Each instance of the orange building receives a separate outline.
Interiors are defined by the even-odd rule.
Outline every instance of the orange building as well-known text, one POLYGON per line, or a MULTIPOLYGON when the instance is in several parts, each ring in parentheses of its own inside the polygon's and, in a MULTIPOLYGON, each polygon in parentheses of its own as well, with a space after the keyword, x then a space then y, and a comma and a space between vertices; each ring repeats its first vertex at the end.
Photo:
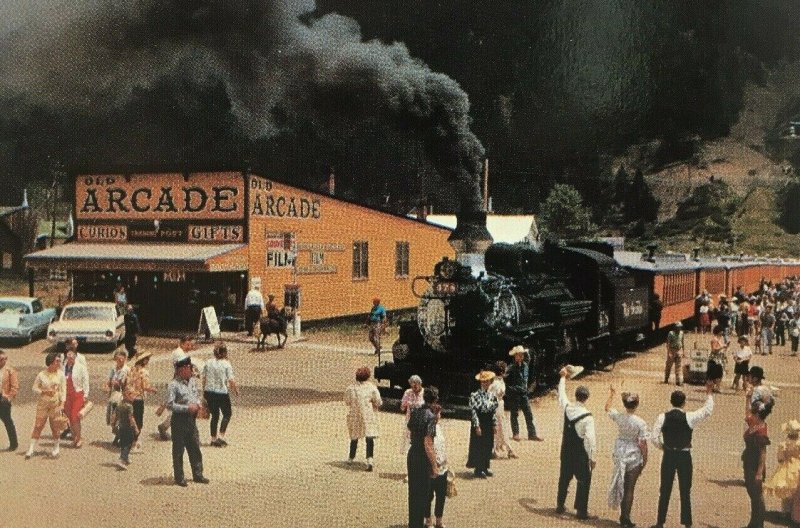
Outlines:
POLYGON ((389 310, 413 307, 417 303, 411 284, 415 276, 429 274, 437 261, 454 253, 447 241, 451 230, 239 171, 212 173, 77 175, 75 189, 75 242, 26 255, 28 269, 55 269, 71 271, 74 299, 111 300, 114 288, 120 283, 128 289, 129 302, 137 306, 143 325, 150 328, 195 329, 202 307, 213 305, 219 317, 241 318, 245 294, 252 284, 259 283, 264 294, 271 293, 286 304, 299 303, 298 311, 304 321, 365 314, 371 307, 371 299, 378 295, 389 310))

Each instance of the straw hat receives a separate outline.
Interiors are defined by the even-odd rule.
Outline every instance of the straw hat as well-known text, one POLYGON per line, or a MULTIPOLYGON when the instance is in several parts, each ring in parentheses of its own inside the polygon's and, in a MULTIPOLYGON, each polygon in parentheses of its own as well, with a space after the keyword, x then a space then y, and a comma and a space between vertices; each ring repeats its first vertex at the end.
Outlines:
POLYGON ((517 354, 524 354, 530 351, 521 345, 517 345, 512 348, 509 352, 509 356, 513 356, 517 354))
POLYGON ((795 433, 800 433, 800 421, 796 420, 797 419, 793 419, 788 422, 781 425, 781 429, 784 433, 788 434, 795 433))
POLYGON ((475 376, 475 379, 481 382, 489 381, 493 380, 496 376, 494 372, 486 370, 483 370, 475 376))
POLYGON ((135 365, 141 361, 150 357, 153 355, 152 352, 146 351, 144 352, 138 352, 132 357, 130 361, 135 365))

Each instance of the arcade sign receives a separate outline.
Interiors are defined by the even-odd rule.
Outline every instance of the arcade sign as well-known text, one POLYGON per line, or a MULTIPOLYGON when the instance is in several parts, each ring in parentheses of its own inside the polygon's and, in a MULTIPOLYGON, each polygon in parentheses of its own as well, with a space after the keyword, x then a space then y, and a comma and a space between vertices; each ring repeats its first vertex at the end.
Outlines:
POLYGON ((240 173, 193 173, 186 176, 176 173, 169 174, 87 175, 77 177, 75 198, 76 216, 78 220, 154 220, 175 219, 198 220, 244 220, 246 211, 244 180, 240 173))

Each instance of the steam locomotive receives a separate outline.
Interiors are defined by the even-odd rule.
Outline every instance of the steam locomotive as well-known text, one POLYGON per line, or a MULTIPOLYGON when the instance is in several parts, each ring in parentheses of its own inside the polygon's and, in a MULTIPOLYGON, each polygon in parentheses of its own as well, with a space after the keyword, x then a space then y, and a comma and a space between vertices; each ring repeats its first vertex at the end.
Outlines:
POLYGON ((649 324, 648 304, 651 294, 646 286, 637 286, 633 276, 610 257, 594 249, 546 244, 540 248, 530 244, 492 244, 488 233, 462 240, 457 226, 450 243, 456 248, 457 260, 444 259, 436 264, 432 275, 417 277, 413 283, 414 294, 420 299, 415 320, 401 323, 399 337, 392 347, 393 362, 383 362, 375 368, 375 379, 389 381, 390 386, 381 388, 383 395, 390 398, 398 396, 412 374, 419 374, 426 384, 437 385, 444 400, 453 405, 465 404, 475 386, 474 375, 488 363, 508 359, 508 350, 519 343, 531 350, 530 391, 554 383, 561 366, 568 363, 595 365, 606 362, 643 332, 649 324))
POLYGON ((383 362, 373 370, 376 380, 388 380, 389 386, 380 387, 383 396, 391 400, 401 395, 411 374, 419 374, 427 385, 436 385, 449 408, 465 407, 470 393, 476 386, 474 375, 488 364, 500 360, 508 361, 508 350, 519 343, 531 350, 530 392, 555 384, 560 367, 568 363, 591 367, 609 363, 638 344, 650 342, 657 328, 693 318, 697 295, 705 290, 714 296, 733 293, 740 286, 746 293, 758 290, 764 281, 778 282, 788 276, 800 276, 800 263, 777 259, 736 257, 703 259, 680 254, 655 255, 652 247, 648 256, 637 252, 615 252, 610 245, 594 242, 562 246, 554 244, 494 244, 485 226, 485 214, 477 213, 471 217, 460 214, 450 241, 456 253, 456 261, 445 258, 434 266, 433 275, 416 277, 412 288, 419 301, 415 320, 400 323, 399 337, 392 347, 393 362, 383 362))

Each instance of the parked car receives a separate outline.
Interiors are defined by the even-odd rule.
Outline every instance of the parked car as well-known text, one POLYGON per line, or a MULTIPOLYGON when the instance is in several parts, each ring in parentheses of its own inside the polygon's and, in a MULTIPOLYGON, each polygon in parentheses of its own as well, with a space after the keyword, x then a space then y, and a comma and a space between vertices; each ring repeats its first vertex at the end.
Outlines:
POLYGON ((47 333, 48 325, 57 317, 56 308, 44 308, 43 304, 39 298, 29 297, 0 297, 0 338, 20 340, 30 343, 36 337, 44 337, 47 333))
POLYGON ((124 315, 114 302, 75 302, 64 307, 58 320, 51 323, 47 331, 47 336, 50 341, 57 344, 64 343, 68 338, 76 337, 80 345, 109 345, 114 349, 123 341, 125 333, 124 315))

